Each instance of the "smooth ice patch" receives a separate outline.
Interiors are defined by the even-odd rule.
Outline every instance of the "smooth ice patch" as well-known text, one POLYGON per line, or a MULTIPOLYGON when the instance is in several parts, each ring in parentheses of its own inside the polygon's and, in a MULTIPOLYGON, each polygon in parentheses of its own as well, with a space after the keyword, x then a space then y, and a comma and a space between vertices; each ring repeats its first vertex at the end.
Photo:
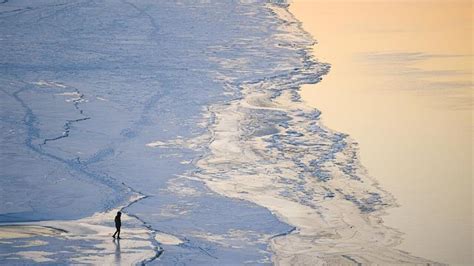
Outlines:
POLYGON ((32 260, 38 263, 53 262, 54 260, 47 257, 52 255, 55 253, 40 251, 22 251, 17 253, 21 258, 32 260))
POLYGON ((50 87, 64 88, 68 87, 64 85, 63 84, 51 81, 40 80, 40 81, 32 83, 39 86, 50 87))
POLYGON ((23 248, 28 247, 32 247, 43 246, 48 244, 48 242, 40 240, 31 240, 33 241, 28 241, 26 244, 14 246, 16 247, 20 247, 23 248))
MULTIPOLYGON (((84 263, 98 265, 108 265, 119 264, 130 265, 139 263, 155 256, 155 250, 151 240, 150 231, 143 227, 140 222, 124 213, 122 215, 122 221, 121 240, 116 240, 111 237, 116 228, 113 225, 113 218, 118 209, 105 213, 97 213, 92 216, 77 220, 69 221, 46 221, 33 224, 21 223, 10 225, 0 226, 0 239, 5 240, 9 239, 28 238, 32 238, 24 244, 14 246, 14 248, 20 248, 43 247, 48 248, 48 242, 33 238, 37 237, 50 237, 63 242, 70 248, 74 248, 74 255, 70 258, 66 260, 70 263, 84 263), (96 251, 100 249, 100 253, 96 251)), ((10 254, 6 253, 10 258, 27 259, 37 262, 47 262, 58 261, 55 256, 64 257, 63 250, 58 250, 50 253, 50 249, 39 251, 21 250, 10 254)))
POLYGON ((17 224, 15 225, 6 225, 0 226, 0 239, 8 239, 23 238, 27 238, 39 235, 52 236, 61 234, 63 232, 56 229, 42 226, 34 225, 27 225, 17 224))
POLYGON ((167 245, 178 245, 184 243, 183 241, 176 237, 172 235, 159 232, 155 235, 156 242, 157 240, 160 244, 167 245))

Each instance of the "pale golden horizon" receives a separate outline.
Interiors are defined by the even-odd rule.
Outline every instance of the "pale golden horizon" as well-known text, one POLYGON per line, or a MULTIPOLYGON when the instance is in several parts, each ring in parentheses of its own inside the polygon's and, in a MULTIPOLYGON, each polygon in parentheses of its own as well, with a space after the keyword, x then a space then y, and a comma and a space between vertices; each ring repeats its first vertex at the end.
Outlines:
POLYGON ((296 0, 290 6, 290 10, 302 23, 302 27, 319 42, 313 48, 313 56, 321 61, 331 64, 331 70, 319 84, 305 86, 302 91, 303 100, 322 111, 323 122, 329 127, 351 135, 359 144, 362 162, 369 172, 383 187, 394 195, 401 207, 390 209, 384 219, 386 224, 404 233, 400 248, 413 254, 440 262, 452 264, 468 264, 472 262, 472 131, 473 90, 472 79, 472 1, 314 1, 296 0))

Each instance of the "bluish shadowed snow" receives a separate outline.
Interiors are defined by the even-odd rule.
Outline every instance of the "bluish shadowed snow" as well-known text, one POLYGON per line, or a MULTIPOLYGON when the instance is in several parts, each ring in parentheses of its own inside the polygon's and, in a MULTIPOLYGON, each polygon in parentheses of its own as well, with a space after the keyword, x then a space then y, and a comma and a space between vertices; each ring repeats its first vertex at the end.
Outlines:
POLYGON ((0 222, 11 222, 81 218, 125 204, 137 193, 150 196, 125 210, 137 216, 152 228, 181 237, 186 244, 167 248, 160 259, 164 262, 195 262, 204 263, 258 261, 268 263, 270 256, 265 239, 293 228, 279 221, 267 210, 251 203, 219 196, 207 189, 200 182, 180 180, 197 192, 192 195, 182 195, 168 188, 177 175, 193 172, 194 167, 190 162, 197 159, 205 150, 179 146, 153 148, 145 145, 152 142, 194 138, 206 132, 204 113, 208 105, 238 97, 238 90, 227 85, 242 80, 256 79, 283 73, 298 63, 297 50, 285 48, 269 41, 279 23, 265 2, 211 1, 10 1, 0 4, 0 65, 1 133, 0 222), (225 236, 223 242, 216 241, 217 236, 225 236), (215 236, 212 241, 205 234, 215 236))

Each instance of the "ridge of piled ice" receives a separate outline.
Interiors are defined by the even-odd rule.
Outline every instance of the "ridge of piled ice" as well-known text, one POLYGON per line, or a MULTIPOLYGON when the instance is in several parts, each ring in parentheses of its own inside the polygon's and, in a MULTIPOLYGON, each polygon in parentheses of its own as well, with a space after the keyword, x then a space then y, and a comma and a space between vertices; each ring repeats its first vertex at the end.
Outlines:
POLYGON ((299 24, 284 6, 273 5, 269 6, 280 20, 279 32, 271 43, 291 42, 291 49, 297 49, 300 61, 289 71, 269 77, 228 84, 239 91, 240 97, 230 102, 210 105, 209 116, 214 118, 210 125, 209 148, 208 153, 196 163, 201 169, 196 175, 214 191, 224 195, 249 201, 269 209, 282 220, 296 229, 272 238, 270 242, 274 254, 273 263, 285 265, 370 264, 422 264, 434 262, 413 256, 395 248, 401 242, 401 233, 384 225, 381 217, 386 208, 397 206, 392 195, 385 191, 369 176, 359 160, 357 144, 348 135, 328 129, 319 120, 320 112, 307 106, 300 100, 298 89, 303 84, 317 82, 329 69, 329 65, 316 62, 308 54, 308 45, 312 39, 302 31, 299 24))

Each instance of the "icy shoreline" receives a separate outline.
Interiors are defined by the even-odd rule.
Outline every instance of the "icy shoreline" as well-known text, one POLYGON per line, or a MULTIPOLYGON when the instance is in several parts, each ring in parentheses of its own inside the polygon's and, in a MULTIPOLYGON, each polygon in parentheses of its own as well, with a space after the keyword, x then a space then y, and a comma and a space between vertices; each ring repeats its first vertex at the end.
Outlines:
MULTIPOLYGON (((314 83, 329 70, 329 65, 315 63, 311 64, 312 60, 303 41, 301 49, 303 59, 310 63, 288 74, 235 85, 240 91, 240 98, 221 105, 212 105, 209 111, 215 123, 210 125, 209 152, 197 164, 202 170, 196 175, 213 190, 224 195, 253 202, 270 210, 282 221, 296 227, 287 233, 271 238, 270 244, 274 253, 273 262, 278 265, 335 264, 399 264, 437 264, 432 261, 414 256, 395 248, 401 242, 401 232, 383 225, 382 217, 385 209, 397 206, 394 198, 387 192, 380 188, 375 180, 368 176, 358 158, 357 145, 347 135, 331 131, 319 122, 319 112, 300 101, 299 88, 302 84, 314 83)), ((303 32, 299 23, 284 6, 270 6, 289 33, 303 32)))
POLYGON ((134 253, 119 252, 121 261, 126 263, 145 262, 152 264, 252 264, 390 262, 424 263, 428 261, 401 253, 392 247, 397 244, 399 233, 380 224, 380 215, 386 207, 394 204, 393 199, 367 176, 357 160, 357 148, 347 135, 331 131, 319 123, 319 111, 307 107, 299 100, 298 87, 303 84, 318 82, 330 66, 314 61, 306 49, 314 42, 289 12, 286 4, 257 2, 177 3, 146 1, 123 1, 119 4, 79 2, 53 4, 46 1, 28 1, 18 9, 9 2, 1 5, 0 20, 4 25, 2 45, 12 48, 0 58, 2 94, 2 159, 1 195, 6 197, 0 213, 0 221, 9 222, 41 220, 45 222, 28 224, 61 228, 73 235, 35 235, 37 242, 12 245, 23 241, 17 237, 1 243, 0 263, 18 260, 28 262, 37 259, 65 263, 89 261, 97 263, 117 259, 110 236, 113 213, 121 205, 130 218, 124 228, 133 241, 127 242, 125 230, 122 248, 134 253), (52 245, 49 251, 42 245, 34 246, 44 236, 52 245), (94 253, 106 250, 107 257, 93 257, 94 253), (67 248, 64 255, 53 248, 67 248), (360 246, 369 246, 371 250, 361 250, 360 246))

